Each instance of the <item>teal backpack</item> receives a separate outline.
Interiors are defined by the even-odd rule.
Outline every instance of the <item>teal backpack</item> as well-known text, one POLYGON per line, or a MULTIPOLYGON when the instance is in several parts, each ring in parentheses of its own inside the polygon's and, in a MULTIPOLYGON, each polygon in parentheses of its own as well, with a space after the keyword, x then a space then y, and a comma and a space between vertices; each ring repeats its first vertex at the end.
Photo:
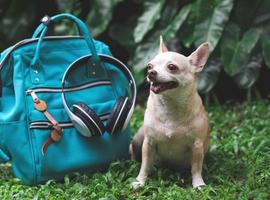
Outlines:
POLYGON ((34 33, 32 38, 23 40, 2 52, 0 59, 0 163, 11 162, 14 175, 27 184, 33 185, 44 182, 50 179, 61 180, 64 176, 76 172, 85 173, 106 169, 112 160, 117 159, 127 158, 130 139, 130 131, 129 120, 133 112, 136 96, 136 89, 134 80, 128 68, 117 59, 112 57, 108 46, 99 41, 93 40, 85 24, 73 15, 67 14, 60 14, 53 17, 44 17, 41 23, 34 33), (63 19, 70 20, 76 24, 79 36, 45 36, 51 24, 63 19))

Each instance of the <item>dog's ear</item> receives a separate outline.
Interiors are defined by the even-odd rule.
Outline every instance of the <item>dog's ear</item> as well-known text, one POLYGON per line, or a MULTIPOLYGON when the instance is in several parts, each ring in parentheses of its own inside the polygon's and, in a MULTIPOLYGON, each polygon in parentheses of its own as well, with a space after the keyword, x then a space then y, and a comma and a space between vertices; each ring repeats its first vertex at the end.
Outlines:
POLYGON ((159 53, 161 53, 168 52, 168 50, 163 41, 163 37, 161 35, 160 37, 160 42, 159 49, 159 53))
POLYGON ((193 68, 194 73, 202 71, 203 68, 206 63, 206 62, 208 58, 208 52, 209 50, 208 43, 203 43, 189 56, 190 62, 193 68))

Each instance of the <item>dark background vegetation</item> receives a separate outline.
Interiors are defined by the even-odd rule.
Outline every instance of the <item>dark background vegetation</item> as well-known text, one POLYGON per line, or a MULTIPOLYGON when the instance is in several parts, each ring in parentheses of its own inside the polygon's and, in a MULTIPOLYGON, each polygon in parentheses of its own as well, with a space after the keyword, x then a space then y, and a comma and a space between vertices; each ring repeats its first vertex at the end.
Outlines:
MULTIPOLYGON (((209 41, 211 54, 204 71, 199 75, 198 88, 203 97, 212 102, 239 101, 249 100, 253 98, 270 98, 270 0, 264 0, 147 0, 110 0, 106 1, 90 0, 52 0, 48 1, 34 0, 0 0, 0 51, 25 38, 29 38, 44 15, 54 15, 58 13, 67 12, 74 14, 86 22, 94 37, 107 43, 115 56, 129 64, 133 71, 140 91, 138 101, 143 102, 147 96, 148 86, 144 80, 145 74, 145 65, 157 52, 159 34, 163 36, 170 50, 180 52, 185 55, 189 55, 202 42, 209 41)), ((62 22, 55 29, 56 34, 74 34, 74 27, 66 22, 62 22)))

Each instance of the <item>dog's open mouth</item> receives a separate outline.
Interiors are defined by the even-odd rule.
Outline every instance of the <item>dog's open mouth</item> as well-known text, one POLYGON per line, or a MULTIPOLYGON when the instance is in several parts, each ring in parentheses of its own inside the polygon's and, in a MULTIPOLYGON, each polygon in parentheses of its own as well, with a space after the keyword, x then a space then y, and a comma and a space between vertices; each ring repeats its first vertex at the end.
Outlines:
POLYGON ((150 88, 150 90, 157 94, 158 94, 166 90, 171 89, 178 87, 178 83, 175 81, 170 81, 168 82, 151 82, 150 85, 151 83, 150 88))

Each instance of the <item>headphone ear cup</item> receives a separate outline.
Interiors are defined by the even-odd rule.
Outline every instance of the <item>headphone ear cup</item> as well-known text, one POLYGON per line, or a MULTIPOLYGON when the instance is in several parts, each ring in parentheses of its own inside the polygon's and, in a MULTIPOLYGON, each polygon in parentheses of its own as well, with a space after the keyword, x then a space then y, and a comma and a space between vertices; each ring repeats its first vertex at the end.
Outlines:
POLYGON ((117 132, 121 130, 125 122, 131 106, 129 101, 127 97, 124 97, 122 96, 118 98, 116 102, 108 120, 107 129, 108 132, 112 135, 117 132))
POLYGON ((101 136, 105 132, 105 128, 102 121, 101 121, 99 117, 95 112, 94 110, 93 110, 85 104, 83 103, 73 104, 73 112, 76 116, 80 118, 87 127, 91 133, 95 136, 101 136))

